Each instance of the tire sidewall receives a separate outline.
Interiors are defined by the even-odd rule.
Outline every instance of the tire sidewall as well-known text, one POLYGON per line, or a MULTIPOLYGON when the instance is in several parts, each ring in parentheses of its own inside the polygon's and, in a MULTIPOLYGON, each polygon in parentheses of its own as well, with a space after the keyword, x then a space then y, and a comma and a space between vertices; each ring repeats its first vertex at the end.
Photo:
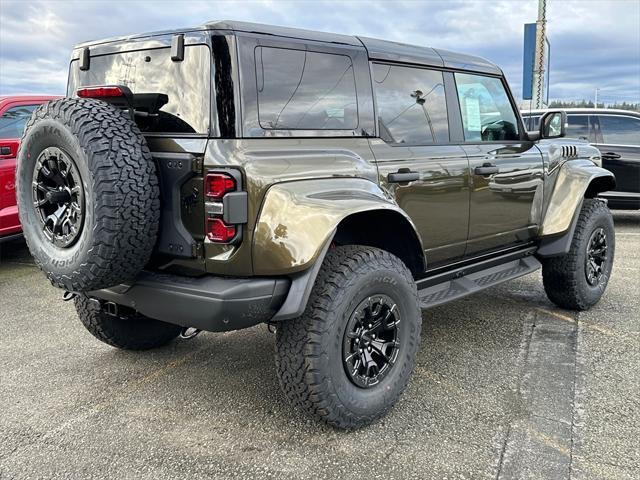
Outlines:
POLYGON ((47 271, 56 270, 60 276, 70 275, 79 268, 83 258, 87 257, 89 251, 92 247, 92 234, 95 223, 95 192, 89 185, 92 177, 87 156, 77 139, 65 125, 55 118, 46 118, 37 121, 28 129, 21 142, 16 175, 16 187, 20 219, 30 251, 40 266, 47 271), (57 147, 67 154, 75 164, 79 172, 83 188, 84 206, 84 217, 81 233, 74 244, 66 248, 61 248, 54 246, 43 233, 41 220, 33 205, 32 184, 33 174, 37 160, 42 151, 50 147, 57 147))
POLYGON ((612 216, 607 207, 603 205, 602 207, 597 209, 595 213, 586 217, 584 228, 584 234, 577 246, 578 260, 575 272, 579 293, 586 305, 593 305, 598 302, 604 293, 611 275, 614 260, 615 248, 615 233, 612 216), (589 244, 592 235, 598 228, 603 228, 607 238, 607 258, 603 272, 603 278, 597 285, 593 286, 587 281, 586 270, 586 261, 589 244))
POLYGON ((357 415, 377 415, 391 407, 406 385, 413 367, 421 328, 421 314, 412 285, 395 270, 384 268, 373 269, 363 265, 340 290, 333 303, 335 307, 328 315, 328 325, 322 343, 327 347, 322 358, 322 369, 326 372, 331 389, 339 401, 351 412, 357 415), (343 340, 348 321, 358 305, 367 298, 380 294, 387 295, 396 303, 400 321, 398 328, 398 339, 400 343, 400 351, 391 371, 377 384, 367 389, 356 386, 348 376, 343 363, 343 340))

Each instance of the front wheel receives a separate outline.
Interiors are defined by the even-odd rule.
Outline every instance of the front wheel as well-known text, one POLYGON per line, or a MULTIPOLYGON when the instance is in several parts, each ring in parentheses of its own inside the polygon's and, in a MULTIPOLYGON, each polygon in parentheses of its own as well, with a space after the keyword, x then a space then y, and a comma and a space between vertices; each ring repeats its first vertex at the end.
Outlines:
POLYGON ((579 215, 570 249, 567 254, 542 260, 543 283, 548 298, 554 303, 562 308, 574 310, 585 310, 596 304, 602 296, 608 283, 613 266, 615 247, 615 233, 612 215, 604 201, 593 199, 585 199, 579 215))
POLYGON ((420 341, 421 315, 416 287, 411 274, 402 261, 389 253, 376 248, 360 246, 344 246, 331 249, 325 258, 303 316, 278 325, 276 340, 276 362, 280 383, 285 393, 294 404, 329 424, 342 428, 357 428, 368 424, 384 415, 396 402, 407 385, 413 368, 420 341))

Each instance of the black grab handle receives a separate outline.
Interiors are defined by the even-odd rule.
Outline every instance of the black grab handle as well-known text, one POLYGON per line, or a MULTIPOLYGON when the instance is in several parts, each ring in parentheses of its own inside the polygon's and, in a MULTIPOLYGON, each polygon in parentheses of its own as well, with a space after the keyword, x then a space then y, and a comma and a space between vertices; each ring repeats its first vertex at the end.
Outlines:
POLYGON ((418 172, 408 171, 401 171, 394 173, 389 173, 387 178, 389 183, 406 183, 414 181, 419 180, 420 176, 418 172))

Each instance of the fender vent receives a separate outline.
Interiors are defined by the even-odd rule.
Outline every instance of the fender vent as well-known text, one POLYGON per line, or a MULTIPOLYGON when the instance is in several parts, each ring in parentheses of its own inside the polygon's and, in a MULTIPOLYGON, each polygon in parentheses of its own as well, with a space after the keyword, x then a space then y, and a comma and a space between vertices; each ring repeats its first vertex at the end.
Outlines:
POLYGON ((561 146, 561 152, 563 157, 568 158, 574 158, 578 156, 578 150, 576 146, 572 145, 565 145, 561 146))

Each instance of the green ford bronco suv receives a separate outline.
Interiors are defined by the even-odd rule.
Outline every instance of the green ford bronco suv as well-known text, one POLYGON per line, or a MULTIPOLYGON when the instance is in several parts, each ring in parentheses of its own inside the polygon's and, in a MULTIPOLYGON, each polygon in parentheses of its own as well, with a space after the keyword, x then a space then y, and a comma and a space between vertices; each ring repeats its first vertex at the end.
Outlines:
POLYGON ((40 269, 74 301, 81 322, 98 340, 123 349, 149 349, 201 330, 219 332, 267 323, 276 329, 276 364, 281 386, 292 402, 332 425, 349 429, 364 425, 386 414, 407 386, 420 343, 421 311, 540 269, 548 297, 560 307, 581 310, 596 304, 607 286, 614 258, 614 230, 611 214, 597 193, 614 189, 614 175, 600 167, 600 152, 583 141, 565 139, 565 112, 552 111, 542 116, 539 132, 526 131, 501 69, 484 59, 448 51, 366 38, 227 21, 184 30, 131 36, 79 45, 72 52, 66 97, 38 108, 24 131, 17 168, 17 193, 25 238, 40 269))

